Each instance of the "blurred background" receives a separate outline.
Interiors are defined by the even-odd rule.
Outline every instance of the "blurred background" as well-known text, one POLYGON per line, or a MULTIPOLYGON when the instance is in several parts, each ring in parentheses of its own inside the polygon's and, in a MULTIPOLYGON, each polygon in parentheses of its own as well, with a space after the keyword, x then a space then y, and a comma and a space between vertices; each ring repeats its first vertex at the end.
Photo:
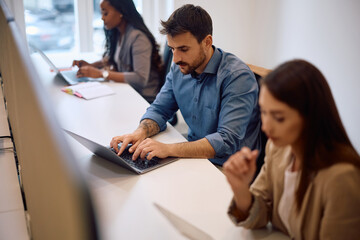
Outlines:
MULTIPOLYGON (((76 46, 75 42, 76 36, 76 17, 75 6, 76 2, 73 0, 24 0, 24 15, 27 39, 29 43, 46 52, 53 51, 73 51, 76 46)), ((103 52, 104 46, 104 41, 103 22, 101 19, 101 13, 99 5, 100 0, 92 0, 92 5, 93 12, 91 21, 92 25, 92 38, 93 50, 97 52, 103 52)), ((139 12, 142 14, 142 1, 134 0, 134 2, 139 12)))
MULTIPOLYGON (((133 0, 142 16, 162 49, 165 44, 166 38, 159 34, 160 20, 166 20, 175 9, 185 4, 190 3, 201 6, 207 10, 213 19, 213 35, 214 45, 234 54, 245 62, 273 70, 279 64, 290 59, 301 58, 310 61, 320 69, 328 80, 343 122, 352 142, 360 154, 360 129, 357 124, 360 120, 360 112, 356 104, 360 99, 358 92, 360 88, 360 82, 356 73, 360 60, 360 28, 356 26, 360 21, 360 0, 274 0, 270 1, 262 0, 224 0, 220 1, 198 0, 133 0)), ((103 26, 100 14, 99 0, 5 0, 14 12, 16 21, 22 29, 29 42, 37 46, 41 49, 56 54, 63 52, 77 53, 94 52, 100 55, 104 52, 104 41, 103 26)))

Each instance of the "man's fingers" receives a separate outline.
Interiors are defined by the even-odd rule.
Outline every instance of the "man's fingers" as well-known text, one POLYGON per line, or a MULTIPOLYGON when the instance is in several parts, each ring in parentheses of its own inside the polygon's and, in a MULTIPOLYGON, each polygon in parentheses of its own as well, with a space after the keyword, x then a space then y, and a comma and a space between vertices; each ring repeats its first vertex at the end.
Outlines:
POLYGON ((140 155, 142 151, 142 147, 143 148, 141 143, 143 143, 142 141, 136 148, 134 152, 133 153, 132 160, 136 160, 140 155))
POLYGON ((113 148, 117 153, 118 151, 118 143, 122 141, 121 140, 119 137, 113 137, 110 143, 110 147, 113 148))
POLYGON ((156 157, 156 153, 155 155, 153 150, 152 152, 149 152, 146 157, 147 160, 151 160, 152 158, 156 157))
POLYGON ((130 142, 129 140, 125 138, 122 142, 121 146, 117 154, 120 155, 122 154, 130 142))
POLYGON ((139 140, 134 143, 133 144, 129 149, 129 152, 132 153, 134 152, 142 141, 140 140, 139 140))
POLYGON ((147 152, 146 153, 146 149, 145 151, 143 150, 149 146, 149 144, 148 144, 150 140, 148 139, 146 139, 138 143, 138 146, 137 146, 133 156, 133 160, 136 160, 139 156, 142 159, 144 159, 147 152))
POLYGON ((149 147, 144 147, 141 152, 140 157, 141 159, 145 159, 146 158, 148 153, 149 153, 150 149, 149 147))

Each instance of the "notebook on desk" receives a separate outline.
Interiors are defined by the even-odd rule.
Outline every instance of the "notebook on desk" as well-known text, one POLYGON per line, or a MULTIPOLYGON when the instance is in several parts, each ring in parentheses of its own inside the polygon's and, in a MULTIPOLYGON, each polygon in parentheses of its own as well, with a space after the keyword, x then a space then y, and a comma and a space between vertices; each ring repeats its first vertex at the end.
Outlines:
POLYGON ((115 92, 108 86, 98 82, 85 82, 85 83, 74 85, 64 87, 63 89, 61 90, 72 95, 88 100, 92 99, 109 95, 115 94, 115 92))
POLYGON ((81 82, 98 81, 104 81, 104 78, 97 78, 83 77, 79 78, 76 76, 77 72, 76 70, 70 70, 62 71, 58 68, 55 65, 47 56, 44 52, 37 48, 33 46, 29 46, 34 50, 32 51, 38 52, 47 63, 48 63, 52 70, 56 72, 57 77, 58 77, 67 82, 68 84, 73 85, 77 84, 81 82))
POLYGON ((96 155, 110 161, 115 163, 129 170, 138 174, 142 174, 163 166, 172 162, 178 160, 178 158, 171 158, 171 157, 163 159, 158 158, 154 158, 151 160, 146 160, 138 159, 134 161, 132 159, 132 154, 128 152, 128 147, 119 157, 113 149, 104 146, 88 139, 72 132, 67 130, 64 131, 66 132, 80 143, 87 148, 96 155))

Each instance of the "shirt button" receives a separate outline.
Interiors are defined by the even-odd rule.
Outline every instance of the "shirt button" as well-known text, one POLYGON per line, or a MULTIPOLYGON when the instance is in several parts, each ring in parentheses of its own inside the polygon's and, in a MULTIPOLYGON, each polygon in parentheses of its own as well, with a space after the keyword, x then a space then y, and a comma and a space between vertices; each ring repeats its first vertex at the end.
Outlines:
POLYGON ((194 100, 194 102, 197 102, 198 100, 199 99, 195 97, 194 100))
POLYGON ((192 116, 193 119, 196 120, 196 116, 192 116))

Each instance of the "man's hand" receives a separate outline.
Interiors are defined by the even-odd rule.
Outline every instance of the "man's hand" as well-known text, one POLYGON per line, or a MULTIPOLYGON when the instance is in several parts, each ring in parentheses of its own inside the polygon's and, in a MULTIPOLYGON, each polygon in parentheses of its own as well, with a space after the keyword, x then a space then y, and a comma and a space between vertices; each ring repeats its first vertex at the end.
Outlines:
POLYGON ((130 134, 128 134, 120 136, 113 137, 110 143, 110 147, 111 147, 116 151, 118 155, 121 155, 130 142, 133 145, 129 148, 129 152, 131 153, 135 151, 138 146, 146 137, 146 136, 145 132, 140 129, 137 129, 137 130, 130 134), (121 143, 122 143, 121 147, 122 148, 118 149, 118 144, 121 143))
MULTIPOLYGON (((120 136, 113 137, 110 143, 110 147, 111 147, 116 151, 118 155, 121 155, 130 142, 132 145, 129 149, 130 153, 134 152, 142 141, 147 138, 152 136, 156 134, 160 131, 158 124, 154 121, 150 119, 144 119, 140 124, 139 126, 133 133, 120 136), (118 144, 122 143, 121 147, 122 148, 118 149, 118 144)), ((141 154, 137 152, 136 158, 133 157, 134 160, 141 154)), ((152 158, 147 158, 150 159, 152 158)))
POLYGON ((248 211, 251 205, 251 194, 249 190, 249 186, 254 176, 256 169, 256 161, 258 154, 258 150, 251 151, 248 147, 243 147, 240 151, 234 154, 224 163, 223 167, 224 173, 234 193, 234 198, 238 209, 245 213, 248 211))
POLYGON ((169 152, 170 146, 171 145, 162 143, 149 138, 147 138, 138 145, 133 155, 133 160, 135 160, 139 157, 142 159, 146 159, 150 160, 154 157, 163 158, 170 156, 170 150, 169 152))

